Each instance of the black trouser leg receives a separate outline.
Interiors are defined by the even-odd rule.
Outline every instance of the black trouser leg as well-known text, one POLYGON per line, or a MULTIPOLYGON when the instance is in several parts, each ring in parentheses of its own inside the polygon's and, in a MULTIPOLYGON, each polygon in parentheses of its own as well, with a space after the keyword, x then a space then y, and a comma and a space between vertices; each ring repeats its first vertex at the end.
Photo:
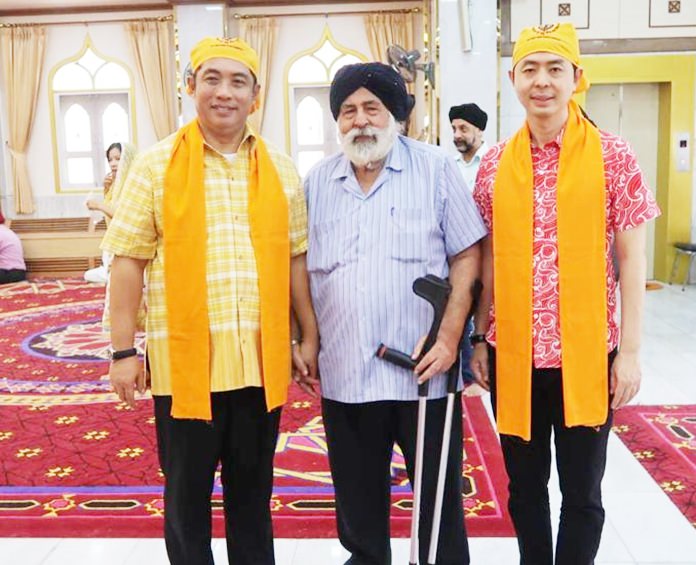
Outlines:
POLYGON ((164 498, 165 512, 165 541, 171 565, 214 565, 211 547, 211 496, 215 472, 218 462, 222 426, 216 422, 216 400, 213 394, 213 424, 202 421, 175 419, 171 417, 171 396, 154 396, 154 402, 160 464, 165 478, 164 498))
POLYGON ((331 470, 335 493, 338 536, 342 545, 352 554, 346 564, 357 565, 391 565, 389 516, 390 510, 390 464, 394 440, 391 427, 391 402, 378 402, 359 404, 348 404, 322 399, 322 410, 331 470))
MULTIPOLYGON (((532 439, 528 442, 514 436, 500 435, 501 445, 509 481, 509 496, 508 507, 516 530, 522 565, 553 565, 553 551, 548 488, 551 461, 550 440, 553 421, 552 414, 548 409, 549 397, 544 387, 540 387, 535 379, 532 389, 532 439)), ((491 400, 496 411, 495 356, 491 349, 489 357, 490 362, 489 373, 491 377, 491 400)))
MULTIPOLYGON (((608 437, 611 427, 613 413, 610 409, 607 422, 599 427, 579 427, 567 428, 560 423, 554 427, 557 465, 562 496, 562 505, 556 551, 556 565, 592 565, 600 544, 605 515, 602 504, 601 485, 606 465, 608 437)), ((615 354, 610 354, 609 366, 610 368, 615 354)), ((562 399, 562 392, 558 391, 558 396, 562 399)))
POLYGON ((260 388, 246 388, 222 394, 227 395, 227 423, 222 444, 222 476, 228 557, 230 565, 274 565, 273 537, 270 508, 273 480, 273 463, 281 412, 280 408, 267 413, 264 391, 260 388))
POLYGON ((26 270, 20 269, 0 269, 0 284, 5 284, 23 281, 26 280, 26 270))
POLYGON ((476 382, 470 367, 471 358, 473 353, 473 347, 469 339, 474 330, 473 322, 473 318, 469 318, 465 326, 460 344, 460 368, 464 386, 476 382))
MULTIPOLYGON (((468 565, 470 561, 468 543, 464 520, 462 494, 462 459, 463 443, 462 404, 461 393, 457 393, 454 400, 453 417, 449 447, 436 565, 468 565)), ((419 536, 419 555, 420 563, 426 565, 430 543, 436 489, 441 451, 443 431, 447 399, 429 400, 427 404, 424 449, 423 484, 421 496, 421 504, 419 536)), ((402 448, 410 480, 413 485, 416 456, 417 418, 417 402, 398 402, 398 424, 396 428, 397 442, 402 448)))
MULTIPOLYGON (((532 374, 532 438, 529 443, 513 436, 501 435, 501 444, 508 474, 510 495, 509 507, 517 533, 522 565, 549 565, 553 563, 550 517, 547 486, 550 466, 550 431, 554 430, 557 465, 562 496, 561 516, 556 553, 555 565, 592 565, 599 546, 604 517, 601 501, 601 481, 605 470, 608 434, 611 426, 611 412, 607 422, 598 428, 582 427, 565 428, 563 413, 562 376, 561 369, 533 369, 532 374)), ((489 349, 492 400, 494 411, 496 407, 495 382, 495 352, 489 349)), ((613 359, 613 352, 609 357, 609 367, 613 359)))

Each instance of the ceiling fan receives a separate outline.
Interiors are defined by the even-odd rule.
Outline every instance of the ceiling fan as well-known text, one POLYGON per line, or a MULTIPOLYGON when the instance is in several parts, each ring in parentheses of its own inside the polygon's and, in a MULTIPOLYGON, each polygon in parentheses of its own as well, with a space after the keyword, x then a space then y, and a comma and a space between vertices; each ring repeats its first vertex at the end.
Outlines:
POLYGON ((403 78, 407 82, 414 82, 418 70, 423 71, 426 79, 433 89, 435 85, 434 63, 430 62, 426 63, 416 63, 421 56, 420 52, 417 50, 408 51, 397 45, 390 45, 387 49, 387 54, 388 60, 391 65, 403 78))

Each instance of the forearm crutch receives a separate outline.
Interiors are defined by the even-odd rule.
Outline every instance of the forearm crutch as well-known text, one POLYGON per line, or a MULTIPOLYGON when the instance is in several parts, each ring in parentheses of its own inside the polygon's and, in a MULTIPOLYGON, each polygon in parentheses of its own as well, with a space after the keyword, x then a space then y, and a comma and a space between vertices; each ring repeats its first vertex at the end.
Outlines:
POLYGON ((427 565, 435 565, 436 561, 444 496, 444 490, 446 479, 446 472, 448 463, 450 439, 452 426, 454 403, 458 383, 460 364, 458 355, 457 358, 448 371, 447 396, 447 401, 442 440, 441 451, 436 491, 432 525, 427 565))
MULTIPOLYGON (((435 565, 436 561, 444 496, 444 489, 446 481, 446 473, 449 455, 449 448, 453 417, 454 404, 460 372, 460 356, 458 355, 448 372, 447 393, 447 401, 443 432, 435 501, 427 565, 435 565)), ((473 314, 476 310, 482 289, 481 281, 475 280, 471 288, 472 300, 469 314, 465 323, 465 327, 473 314)), ((461 339, 469 339, 465 334, 461 339)))
MULTIPOLYGON (((404 368, 412 371, 425 354, 435 343, 451 289, 449 282, 432 275, 427 275, 413 282, 413 292, 433 305, 434 313, 433 321, 418 359, 414 360, 407 354, 380 344, 377 351, 377 356, 404 368)), ((418 385, 418 408, 416 450, 416 456, 414 476, 410 549, 410 565, 418 564, 418 539, 421 498, 426 411, 429 383, 427 381, 418 385)))

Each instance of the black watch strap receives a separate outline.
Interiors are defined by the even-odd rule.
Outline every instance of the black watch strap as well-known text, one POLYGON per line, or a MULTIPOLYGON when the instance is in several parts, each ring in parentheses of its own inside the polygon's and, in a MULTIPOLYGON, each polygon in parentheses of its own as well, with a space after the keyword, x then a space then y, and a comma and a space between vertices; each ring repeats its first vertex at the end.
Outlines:
POLYGON ((128 349, 120 350, 112 350, 111 355, 111 359, 114 361, 130 357, 137 356, 137 349, 133 347, 128 349))
POLYGON ((469 340, 472 346, 480 343, 486 343, 486 335, 484 334, 472 334, 469 336, 469 340))

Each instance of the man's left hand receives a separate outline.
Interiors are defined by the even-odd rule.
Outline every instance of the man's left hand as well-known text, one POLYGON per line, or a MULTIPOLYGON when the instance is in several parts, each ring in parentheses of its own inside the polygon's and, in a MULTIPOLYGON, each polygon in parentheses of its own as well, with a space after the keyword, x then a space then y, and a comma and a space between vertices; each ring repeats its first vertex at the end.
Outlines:
MULTIPOLYGON (((418 384, 422 384, 434 376, 448 370, 454 362, 459 352, 457 343, 453 346, 438 337, 435 343, 416 366, 414 370, 418 378, 418 384)), ((423 347, 427 336, 423 336, 416 345, 412 354, 412 359, 417 359, 423 347)))
POLYGON ((619 351, 614 360, 611 369, 611 382, 610 391, 613 396, 611 408, 615 410, 620 408, 628 404, 633 399, 640 389, 641 377, 640 359, 638 353, 623 353, 619 351))

